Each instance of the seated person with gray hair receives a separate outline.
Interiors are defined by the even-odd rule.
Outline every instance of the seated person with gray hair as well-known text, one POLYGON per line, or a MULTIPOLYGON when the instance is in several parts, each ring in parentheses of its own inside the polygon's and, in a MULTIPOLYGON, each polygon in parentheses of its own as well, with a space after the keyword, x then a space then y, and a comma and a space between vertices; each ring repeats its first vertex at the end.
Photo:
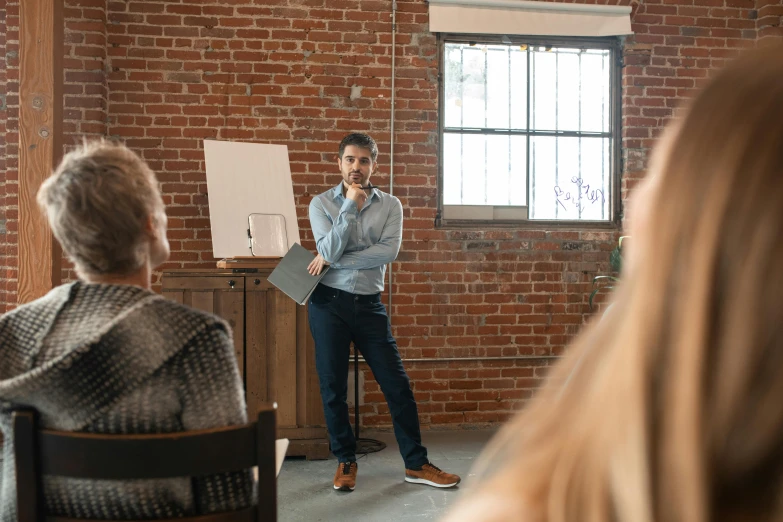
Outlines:
MULTIPOLYGON (((229 326, 218 317, 162 298, 150 290, 152 270, 168 259, 167 219, 155 175, 140 157, 125 147, 102 141, 87 143, 66 155, 52 176, 43 183, 37 197, 58 241, 74 264, 79 281, 59 286, 43 297, 0 316, 0 424, 5 438, 4 457, 0 462, 0 521, 16 520, 15 490, 11 414, 14 408, 31 407, 38 411, 43 428, 109 434, 134 434, 176 432, 242 424, 247 421, 241 380, 237 369, 229 326)), ((204 477, 124 481, 92 480, 46 477, 44 485, 47 515, 107 519, 169 518, 240 509, 252 504, 252 476, 249 470, 204 477)))

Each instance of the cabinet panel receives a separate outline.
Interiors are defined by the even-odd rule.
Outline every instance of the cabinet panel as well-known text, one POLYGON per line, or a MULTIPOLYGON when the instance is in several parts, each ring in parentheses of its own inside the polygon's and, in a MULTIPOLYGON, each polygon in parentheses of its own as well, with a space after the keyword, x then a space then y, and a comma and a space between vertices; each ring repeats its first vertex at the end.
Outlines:
POLYGON ((252 412, 259 404, 276 401, 278 405, 278 423, 281 428, 295 426, 321 426, 325 424, 315 366, 314 343, 309 330, 306 307, 297 305, 274 287, 246 284, 246 362, 248 411, 252 412))
POLYGON ((168 299, 174 301, 178 303, 183 304, 184 300, 184 296, 185 290, 163 290, 162 293, 163 296, 168 299))
POLYGON ((247 343, 246 341, 248 371, 247 380, 248 410, 251 411, 263 402, 277 402, 278 406, 277 424, 280 428, 297 426, 297 336, 295 303, 273 287, 247 292, 246 299, 247 343))
POLYGON ((267 326, 267 319, 268 315, 267 306, 268 294, 273 290, 247 292, 245 305, 247 322, 246 337, 246 365, 247 373, 246 384, 248 413, 253 416, 262 404, 273 402, 270 392, 268 379, 267 326))
POLYGON ((267 330, 270 334, 267 344, 272 351, 269 358, 274 364, 271 374, 275 399, 279 406, 278 427, 289 427, 296 426, 297 398, 297 363, 296 340, 297 336, 296 321, 296 303, 277 289, 268 293, 272 312, 267 315, 267 330))
POLYGON ((191 301, 190 306, 210 313, 214 313, 214 302, 217 297, 216 295, 221 291, 209 290, 204 291, 193 291, 190 293, 191 301))
POLYGON ((235 354, 237 358, 240 374, 246 380, 245 363, 245 325, 244 302, 244 292, 240 291, 234 291, 220 290, 214 291, 213 306, 213 312, 228 322, 232 330, 235 354))

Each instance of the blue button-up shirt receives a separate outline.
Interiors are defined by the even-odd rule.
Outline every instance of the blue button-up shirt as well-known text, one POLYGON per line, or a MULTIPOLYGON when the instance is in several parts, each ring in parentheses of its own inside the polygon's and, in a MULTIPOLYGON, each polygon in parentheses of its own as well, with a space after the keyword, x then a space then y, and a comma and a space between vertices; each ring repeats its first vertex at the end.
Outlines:
POLYGON ((383 291, 386 266, 396 258, 400 248, 402 237, 402 207, 399 199, 373 188, 360 212, 354 201, 344 197, 341 184, 313 198, 309 207, 309 216, 317 250, 331 267, 320 281, 327 286, 361 295, 374 294, 383 291))

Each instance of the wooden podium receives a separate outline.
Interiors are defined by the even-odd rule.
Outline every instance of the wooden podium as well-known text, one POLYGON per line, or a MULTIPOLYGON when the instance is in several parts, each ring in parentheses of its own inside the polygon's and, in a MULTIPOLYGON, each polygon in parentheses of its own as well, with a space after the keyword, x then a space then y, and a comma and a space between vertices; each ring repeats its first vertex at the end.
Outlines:
POLYGON ((260 404, 268 402, 277 402, 278 437, 290 439, 287 456, 306 456, 308 460, 329 458, 329 449, 315 365, 314 343, 309 330, 306 308, 297 304, 268 282, 267 277, 278 263, 279 259, 243 260, 241 266, 229 262, 224 265, 233 268, 168 270, 163 272, 162 280, 163 294, 166 298, 219 315, 232 326, 236 356, 245 387, 249 419, 255 418, 260 404))

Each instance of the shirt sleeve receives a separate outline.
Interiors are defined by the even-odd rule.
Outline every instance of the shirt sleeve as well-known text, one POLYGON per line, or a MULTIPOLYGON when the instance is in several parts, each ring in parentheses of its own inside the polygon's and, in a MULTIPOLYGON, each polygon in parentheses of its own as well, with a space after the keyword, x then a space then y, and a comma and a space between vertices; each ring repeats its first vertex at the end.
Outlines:
POLYGON ((333 223, 317 197, 311 201, 309 208, 309 217, 318 253, 323 257, 326 262, 332 264, 342 256, 350 238, 351 228, 355 226, 359 212, 356 203, 347 197, 333 223))
POLYGON ((378 242, 364 250, 349 252, 344 254, 331 264, 332 268, 339 269, 349 269, 356 270, 376 268, 390 263, 396 259, 400 249, 402 237, 402 207, 400 201, 393 197, 392 206, 378 242))
MULTIPOLYGON (((183 388, 181 421, 185 430, 199 430, 234 425, 241 425, 247 423, 246 408, 241 381, 233 349, 233 344, 230 334, 221 327, 213 326, 196 336, 179 355, 178 367, 183 388)), ((250 506, 253 500, 253 480, 251 469, 191 478, 198 515, 240 509, 250 506)))

